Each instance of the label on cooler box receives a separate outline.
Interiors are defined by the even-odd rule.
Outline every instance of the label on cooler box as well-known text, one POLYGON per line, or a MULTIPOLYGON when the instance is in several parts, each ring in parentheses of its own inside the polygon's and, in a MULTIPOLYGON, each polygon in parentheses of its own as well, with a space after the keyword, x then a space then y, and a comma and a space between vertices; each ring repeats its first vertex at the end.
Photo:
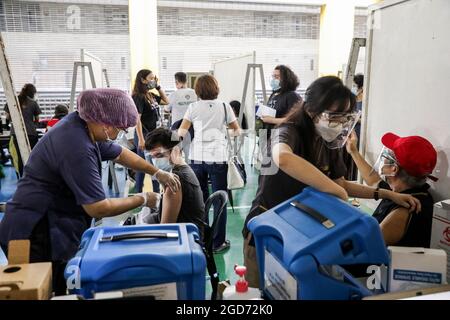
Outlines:
POLYGON ((173 283, 168 283, 156 285, 140 287, 125 289, 121 290, 124 298, 136 297, 145 296, 153 296, 157 300, 177 300, 177 286, 176 282, 171 282, 173 283))
POLYGON ((265 250, 265 273, 264 271, 265 288, 275 300, 297 300, 297 281, 281 264, 271 253, 265 250))
POLYGON ((442 275, 439 273, 427 272, 408 270, 395 269, 394 271, 393 269, 393 278, 394 280, 405 281, 417 282, 437 284, 441 284, 442 282, 442 275))

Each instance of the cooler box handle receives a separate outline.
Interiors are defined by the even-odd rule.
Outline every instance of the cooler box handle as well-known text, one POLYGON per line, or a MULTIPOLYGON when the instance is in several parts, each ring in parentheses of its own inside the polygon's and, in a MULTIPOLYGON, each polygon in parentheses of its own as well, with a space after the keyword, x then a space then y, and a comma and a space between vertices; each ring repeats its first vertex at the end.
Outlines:
POLYGON ((298 201, 292 201, 290 204, 294 207, 305 213, 312 218, 318 221, 325 227, 329 229, 333 228, 335 225, 332 221, 314 209, 301 203, 298 201))
POLYGON ((145 233, 132 233, 117 235, 106 236, 101 238, 100 242, 110 242, 126 240, 135 239, 143 239, 164 238, 164 239, 171 238, 178 238, 178 233, 176 232, 159 233, 157 232, 149 232, 145 233))

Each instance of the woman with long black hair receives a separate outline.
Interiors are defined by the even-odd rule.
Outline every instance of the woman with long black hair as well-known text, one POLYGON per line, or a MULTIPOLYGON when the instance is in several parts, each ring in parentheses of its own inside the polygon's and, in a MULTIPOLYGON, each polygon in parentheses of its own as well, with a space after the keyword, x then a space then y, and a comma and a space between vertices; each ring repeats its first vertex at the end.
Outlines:
MULTIPOLYGON (((158 79, 152 71, 147 69, 142 69, 137 73, 132 94, 133 101, 135 102, 139 115, 139 120, 136 126, 136 129, 134 137, 134 143, 136 147, 136 151, 138 155, 145 159, 144 151, 145 149, 145 136, 152 131, 157 128, 160 117, 158 104, 168 104, 168 99, 164 91, 158 83, 158 79), (152 92, 155 88, 158 91, 159 95, 152 92)), ((135 192, 142 192, 143 184, 145 175, 141 172, 136 172, 135 181, 135 192)), ((159 185, 157 181, 153 180, 153 192, 159 192, 159 185)))
POLYGON ((320 191, 328 193, 346 201, 349 195, 360 198, 372 198, 389 199, 401 206, 407 208, 411 211, 420 211, 420 201, 410 195, 397 193, 389 190, 377 189, 350 182, 345 180, 346 168, 343 160, 342 151, 346 140, 358 118, 355 112, 355 97, 339 78, 332 76, 326 76, 315 80, 307 89, 304 102, 295 107, 282 124, 277 128, 272 136, 272 166, 275 170, 260 177, 260 182, 257 193, 245 222, 243 231, 244 241, 244 262, 248 270, 246 278, 252 287, 259 287, 259 274, 256 259, 256 252, 251 234, 247 228, 247 222, 252 218, 300 193, 304 187, 310 186, 320 191))

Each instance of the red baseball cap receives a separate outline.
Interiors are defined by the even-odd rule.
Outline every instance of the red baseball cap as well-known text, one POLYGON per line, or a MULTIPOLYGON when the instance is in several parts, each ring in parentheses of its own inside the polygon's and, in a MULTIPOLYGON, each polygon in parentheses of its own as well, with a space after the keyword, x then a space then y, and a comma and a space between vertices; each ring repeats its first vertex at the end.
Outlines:
POLYGON ((437 153, 432 144, 424 138, 419 136, 400 137, 392 133, 386 133, 381 140, 383 145, 393 151, 399 165, 410 175, 416 177, 428 177, 436 182, 437 178, 430 176, 436 165, 437 159, 437 153))

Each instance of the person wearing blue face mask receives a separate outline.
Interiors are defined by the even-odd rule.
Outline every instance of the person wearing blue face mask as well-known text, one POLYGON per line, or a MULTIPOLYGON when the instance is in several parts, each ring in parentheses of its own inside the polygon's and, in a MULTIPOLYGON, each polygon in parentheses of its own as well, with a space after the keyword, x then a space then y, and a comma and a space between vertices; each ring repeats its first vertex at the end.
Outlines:
POLYGON ((155 161, 154 163, 156 167, 162 170, 170 171, 178 176, 180 180, 181 186, 180 190, 175 193, 169 188, 165 188, 160 212, 158 218, 152 222, 169 223, 192 223, 196 224, 200 231, 201 235, 203 234, 203 224, 205 213, 203 195, 200 183, 191 167, 185 161, 181 151, 180 140, 177 133, 165 128, 157 128, 150 133, 146 138, 145 147, 155 161))
POLYGON ((268 107, 272 108, 276 110, 276 117, 266 116, 261 117, 261 119, 265 124, 265 129, 270 129, 279 124, 283 123, 287 115, 295 104, 301 101, 301 97, 295 92, 299 85, 299 81, 297 75, 288 67, 284 65, 279 65, 274 68, 271 76, 270 85, 273 91, 268 100, 268 107))
MULTIPOLYGON (((266 115, 261 117, 265 131, 262 136, 260 131, 260 147, 262 158, 270 158, 271 149, 269 144, 270 144, 271 131, 278 125, 284 122, 288 114, 289 114, 293 107, 302 102, 302 98, 295 92, 299 85, 299 80, 296 74, 288 67, 284 65, 279 65, 274 68, 271 76, 270 85, 273 91, 268 100, 267 106, 276 110, 275 117, 266 115)), ((265 159, 262 163, 268 163, 265 159)))
MULTIPOLYGON (((139 120, 136 126, 134 137, 134 143, 136 147, 136 152, 140 157, 145 159, 144 153, 145 141, 144 137, 150 132, 156 128, 160 119, 159 109, 159 105, 165 105, 169 103, 169 101, 164 91, 158 83, 158 80, 155 74, 151 70, 143 69, 137 73, 132 94, 132 98, 137 108, 139 115, 139 120), (159 93, 155 94, 155 89, 159 93)), ((141 172, 136 172, 135 178, 136 182, 135 187, 135 192, 142 192, 145 174, 141 172)), ((157 181, 153 179, 153 191, 158 192, 159 190, 159 185, 157 181)), ((147 160, 151 162, 151 158, 147 160)))

